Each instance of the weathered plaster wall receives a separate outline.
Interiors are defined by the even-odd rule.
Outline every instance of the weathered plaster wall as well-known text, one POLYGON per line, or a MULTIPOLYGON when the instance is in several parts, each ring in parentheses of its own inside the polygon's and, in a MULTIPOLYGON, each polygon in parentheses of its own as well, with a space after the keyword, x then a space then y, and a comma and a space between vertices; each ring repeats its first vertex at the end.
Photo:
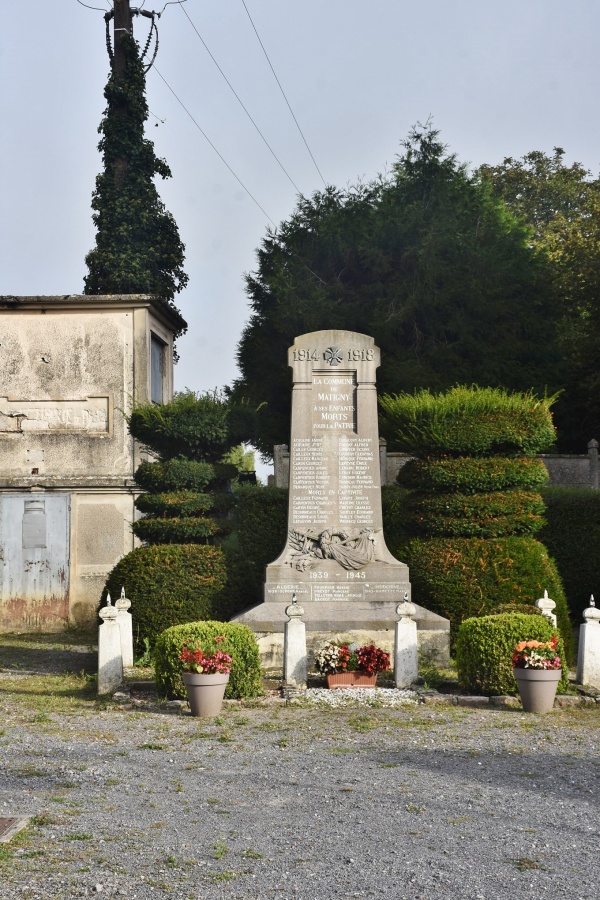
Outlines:
POLYGON ((0 577, 0 630, 56 630, 68 624, 92 623, 106 576, 118 559, 136 545, 129 525, 134 517, 134 472, 144 455, 129 436, 125 416, 135 400, 142 403, 151 397, 151 337, 153 332, 164 345, 162 398, 173 397, 173 331, 183 321, 147 296, 78 297, 0 298, 0 577), (28 546, 25 536, 30 497, 41 499, 39 513, 48 523, 58 521, 50 496, 65 497, 60 509, 60 528, 66 528, 67 538, 61 559, 50 540, 38 546, 28 546))

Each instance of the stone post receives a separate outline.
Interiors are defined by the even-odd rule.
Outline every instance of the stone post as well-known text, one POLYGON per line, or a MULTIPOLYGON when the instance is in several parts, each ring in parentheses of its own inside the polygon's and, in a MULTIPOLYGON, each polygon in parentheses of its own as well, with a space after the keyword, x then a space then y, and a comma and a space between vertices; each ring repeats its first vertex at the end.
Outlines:
POLYGON ((406 688, 416 681, 418 673, 417 626, 413 618, 416 612, 416 606, 408 600, 408 593, 405 593, 403 602, 397 605, 396 612, 400 619, 396 622, 395 629, 394 672, 396 688, 406 688))
POLYGON ((122 663, 124 668, 129 668, 133 666, 133 640, 132 617, 128 610, 131 606, 131 602, 125 595, 125 590, 123 586, 120 597, 115 604, 117 611, 117 624, 119 628, 121 645, 122 663))
POLYGON ((121 686, 123 679, 123 664, 122 660, 120 631, 116 620, 118 614, 117 610, 111 603, 110 593, 107 597, 107 605, 99 611, 99 616, 103 621, 99 628, 98 643, 98 695, 110 693, 116 690, 121 686))
POLYGON ((595 605, 594 598, 592 594, 589 608, 583 611, 584 624, 580 626, 577 673, 577 680, 580 684, 600 690, 600 611, 595 605))
POLYGON ((284 665, 283 674, 284 686, 299 689, 307 689, 307 662, 306 627, 301 618, 304 614, 304 610, 296 601, 296 594, 293 594, 292 604, 286 608, 285 613, 289 618, 284 627, 284 665))
POLYGON ((600 486, 599 471, 599 445, 597 440, 593 439, 588 443, 588 450, 590 474, 590 485, 593 490, 598 490, 600 486))
POLYGON ((535 606, 541 610, 542 615, 549 619, 555 628, 557 625, 557 618, 553 611, 557 604, 548 596, 547 590, 544 590, 544 596, 535 601, 535 606))

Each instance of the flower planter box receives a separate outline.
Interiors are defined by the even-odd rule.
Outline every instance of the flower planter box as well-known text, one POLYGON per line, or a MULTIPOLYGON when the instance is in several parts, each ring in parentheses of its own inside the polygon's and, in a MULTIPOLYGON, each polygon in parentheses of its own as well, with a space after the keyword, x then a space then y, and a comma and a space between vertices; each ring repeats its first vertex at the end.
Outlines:
POLYGON ((362 672, 356 671, 351 671, 325 675, 328 689, 356 687, 375 687, 377 682, 377 674, 372 675, 368 675, 362 672))

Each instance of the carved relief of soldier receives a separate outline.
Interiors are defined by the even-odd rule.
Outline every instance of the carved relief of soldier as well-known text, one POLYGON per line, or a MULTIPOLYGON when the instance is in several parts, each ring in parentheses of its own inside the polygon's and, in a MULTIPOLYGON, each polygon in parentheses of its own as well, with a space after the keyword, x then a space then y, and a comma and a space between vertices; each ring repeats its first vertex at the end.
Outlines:
POLYGON ((320 560, 334 560, 345 569, 361 569, 370 561, 377 559, 375 547, 376 532, 371 529, 362 529, 357 536, 351 537, 347 532, 335 527, 331 527, 319 532, 313 528, 303 532, 292 530, 288 531, 288 542, 290 549, 290 554, 285 564, 300 571, 313 567, 320 560))

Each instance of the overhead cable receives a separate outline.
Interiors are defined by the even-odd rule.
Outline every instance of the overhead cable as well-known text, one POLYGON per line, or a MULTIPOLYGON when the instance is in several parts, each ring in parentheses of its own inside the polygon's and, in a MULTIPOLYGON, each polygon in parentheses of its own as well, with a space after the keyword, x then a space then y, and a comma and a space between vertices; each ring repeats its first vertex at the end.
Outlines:
POLYGON ((234 171, 201 127, 197 121, 173 89, 168 83, 158 70, 156 66, 152 68, 161 79, 180 105, 215 152, 243 189, 274 227, 277 227, 274 221, 263 208, 234 171))
POLYGON ((272 155, 298 194, 302 196, 302 192, 295 183, 260 129, 252 116, 237 93, 212 53, 185 9, 182 5, 182 10, 207 52, 242 108, 272 155))
POLYGON ((277 83, 296 125, 304 143, 319 175, 325 187, 327 187, 325 180, 318 166, 314 156, 303 133, 301 128, 273 66, 247 7, 245 0, 241 0, 254 31, 265 56, 277 83))

